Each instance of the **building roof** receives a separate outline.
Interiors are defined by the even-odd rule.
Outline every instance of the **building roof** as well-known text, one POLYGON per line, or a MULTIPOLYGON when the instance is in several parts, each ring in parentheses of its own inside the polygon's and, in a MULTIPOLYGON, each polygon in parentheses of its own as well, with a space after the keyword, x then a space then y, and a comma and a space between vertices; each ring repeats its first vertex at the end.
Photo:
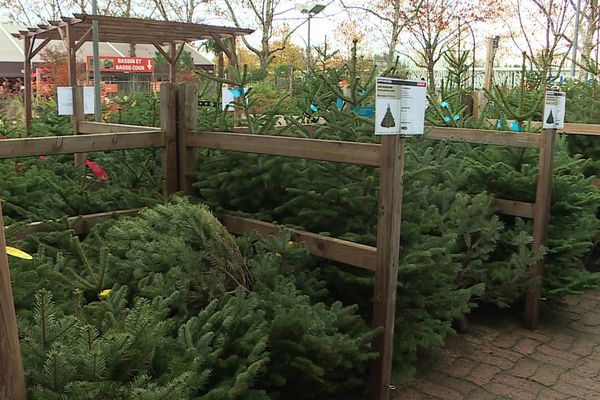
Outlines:
MULTIPOLYGON (((24 58, 23 41, 12 36, 12 33, 25 29, 16 25, 4 24, 0 24, 0 63, 11 62, 16 62, 20 63, 24 62, 24 58)), ((125 57, 129 56, 130 48, 130 44, 125 43, 99 42, 100 56, 108 56, 125 57)), ((199 52, 192 46, 186 43, 185 50, 191 53, 195 65, 200 66, 214 65, 215 64, 199 52)), ((135 44, 135 53, 137 57, 145 57, 152 58, 156 55, 157 49, 151 44, 135 44)), ((85 42, 81 46, 77 53, 78 58, 83 60, 88 56, 92 56, 92 42, 85 42)), ((47 46, 55 48, 59 48, 66 52, 66 46, 62 40, 51 40, 47 46)), ((40 54, 36 54, 32 60, 35 64, 43 62, 40 54)), ((163 47, 166 51, 168 47, 163 47)))

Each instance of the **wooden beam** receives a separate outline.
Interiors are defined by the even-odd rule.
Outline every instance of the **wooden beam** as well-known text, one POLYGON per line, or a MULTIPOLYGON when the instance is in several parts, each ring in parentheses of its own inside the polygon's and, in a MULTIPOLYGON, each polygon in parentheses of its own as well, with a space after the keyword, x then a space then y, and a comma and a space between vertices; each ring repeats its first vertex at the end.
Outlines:
POLYGON ((74 13, 74 17, 83 21, 88 24, 93 20, 97 20, 103 25, 110 23, 140 27, 153 28, 158 31, 162 29, 175 29, 190 32, 198 31, 203 32, 216 32, 225 34, 246 35, 255 32, 251 29, 226 27, 213 25, 179 22, 132 18, 118 17, 99 15, 94 15, 74 13))
POLYGON ((565 124, 564 133, 566 134, 579 135, 583 135, 600 136, 600 125, 592 124, 567 123, 566 123, 565 124))
POLYGON ((178 61, 184 49, 186 43, 181 43, 179 48, 176 53, 176 55, 173 61, 176 64, 178 61))
POLYGON ((89 29, 85 31, 78 41, 74 44, 74 47, 75 51, 79 50, 80 47, 87 41, 88 41, 91 36, 92 32, 92 28, 89 28, 89 29))
POLYGON ((225 53, 229 60, 230 60, 234 57, 233 56, 230 50, 222 41, 220 36, 214 33, 210 33, 210 35, 213 39, 220 50, 225 53))
POLYGON ((179 179, 179 188, 185 195, 192 195, 193 191, 193 180, 188 176, 196 170, 197 160, 197 149, 188 145, 187 141, 190 136, 188 133, 197 130, 198 110, 197 104, 198 100, 196 85, 192 83, 183 83, 178 85, 178 122, 177 126, 179 163, 178 169, 179 179))
POLYGON ((162 173, 165 180, 163 191, 166 196, 173 194, 179 190, 178 181, 178 157, 177 134, 177 107, 176 86, 171 82, 166 82, 161 84, 160 89, 160 115, 161 127, 164 132, 164 147, 162 150, 162 173))
MULTIPOLYGON (((309 232, 294 229, 290 229, 291 235, 291 239, 295 242, 304 243, 311 254, 319 257, 357 267, 373 271, 375 269, 376 253, 377 249, 373 247, 309 232)), ((238 235, 254 231, 265 237, 277 234, 279 230, 285 227, 257 220, 229 215, 221 217, 222 224, 231 232, 238 235)))
POLYGON ((309 159, 363 165, 376 166, 380 165, 380 158, 381 146, 378 144, 311 139, 277 136, 240 134, 234 133, 212 132, 203 134, 188 133, 188 146, 263 154, 309 159))
POLYGON ((33 105, 32 86, 31 45, 31 37, 24 37, 23 41, 24 49, 24 105, 25 131, 27 137, 33 134, 32 120, 32 111, 33 105))
MULTIPOLYGON (((100 222, 123 217, 131 217, 139 214, 140 208, 133 209, 121 210, 98 213, 70 217, 66 219, 68 224, 72 228, 75 235, 81 235, 89 232, 92 226, 100 222)), ((54 229, 48 227, 47 221, 42 221, 40 222, 34 222, 29 224, 21 230, 16 233, 15 237, 17 240, 21 240, 34 233, 47 232, 53 231, 54 229)))
POLYGON ((48 39, 44 39, 42 43, 35 48, 35 49, 30 52, 29 56, 29 60, 32 61, 35 56, 52 40, 47 38, 48 39))
POLYGON ((0 360, 2 360, 2 366, 0 369, 0 398, 14 400, 25 400, 27 397, 18 333, 8 258, 7 254, 1 203, 0 206, 0 360))
POLYGON ((111 123, 99 122, 81 121, 78 126, 79 130, 78 132, 82 134, 109 133, 143 132, 162 132, 161 128, 119 124, 111 123))
POLYGON ((491 145, 496 145, 527 148, 539 148, 540 135, 529 133, 517 133, 476 129, 451 128, 443 127, 431 127, 429 131, 423 137, 433 140, 445 140, 449 141, 491 145))
MULTIPOLYGON (((533 228, 533 237, 532 250, 537 252, 544 243, 546 239, 550 218, 551 196, 552 190, 553 163, 555 150, 556 130, 552 129, 545 129, 542 134, 540 146, 539 165, 539 169, 536 192, 536 199, 534 211, 533 228)), ((542 257, 533 267, 531 273, 532 280, 527 294, 524 321, 524 325, 530 329, 537 329, 539 322, 539 317, 542 283, 542 279, 544 267, 544 260, 542 257)))
POLYGON ((532 203, 494 198, 492 201, 492 206, 496 208, 498 212, 502 214, 516 216, 530 219, 534 219, 534 208, 536 204, 532 203))
POLYGON ((0 159, 45 155, 70 154, 87 152, 121 150, 130 149, 164 147, 165 143, 164 134, 144 131, 140 132, 95 134, 71 136, 40 137, 17 139, 9 139, 3 140, 0 149, 0 159))
POLYGON ((390 387, 391 381, 397 286, 399 261, 404 159, 405 138, 395 135, 386 135, 381 138, 382 147, 381 154, 377 246, 377 253, 373 302, 373 327, 382 329, 382 333, 375 338, 374 349, 380 356, 374 361, 371 368, 370 391, 370 400, 390 400, 390 387))
POLYGON ((153 42, 154 47, 158 50, 160 54, 164 57, 169 64, 169 65, 172 63, 171 58, 171 56, 166 52, 164 50, 160 45, 159 43, 155 42, 153 42))

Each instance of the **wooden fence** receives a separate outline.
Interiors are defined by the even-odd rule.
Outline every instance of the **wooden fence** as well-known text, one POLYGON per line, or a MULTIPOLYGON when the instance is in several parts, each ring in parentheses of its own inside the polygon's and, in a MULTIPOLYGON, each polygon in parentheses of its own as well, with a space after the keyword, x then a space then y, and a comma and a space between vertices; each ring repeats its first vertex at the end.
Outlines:
MULTIPOLYGON (((197 94, 194 85, 164 83, 161 87, 161 128, 156 128, 76 121, 76 136, 15 139, 0 141, 0 159, 31 156, 75 153, 81 162, 83 152, 144 148, 160 148, 162 153, 162 170, 165 180, 164 191, 167 195, 180 191, 188 195, 192 195, 192 182, 188 174, 195 170, 197 149, 215 149, 373 166, 380 169, 377 247, 369 246, 300 230, 292 230, 292 240, 304 243, 312 255, 375 272, 373 325, 384 329, 375 342, 375 349, 381 355, 372 365, 370 393, 373 400, 389 399, 391 374, 400 237, 405 137, 383 136, 380 144, 374 144, 223 132, 197 132, 197 94)), ((499 213, 533 219, 533 249, 537 250, 545 241, 550 213, 553 160, 556 135, 556 130, 545 130, 540 134, 518 134, 507 132, 434 127, 424 136, 429 139, 535 149, 540 150, 539 169, 535 202, 531 203, 495 198, 493 204, 499 213)), ((0 236, 0 315, 9 317, 0 320, 0 357, 6 354, 19 355, 19 342, 14 340, 16 330, 8 267, 3 238, 0 236)), ((533 280, 528 293, 524 325, 534 329, 538 324, 541 284, 544 263, 541 259, 532 269, 533 280)), ((253 230, 265 236, 272 235, 279 229, 277 225, 253 219, 227 215, 221 221, 231 233, 240 234, 253 230)), ((84 233, 93 223, 123 215, 134 215, 138 210, 123 210, 73 218, 76 233, 84 233)), ((22 379, 15 379, 13 368, 0 368, 0 394, 13 393, 15 399, 20 399, 22 379)), ((43 224, 33 223, 21 235, 44 230, 43 224)))

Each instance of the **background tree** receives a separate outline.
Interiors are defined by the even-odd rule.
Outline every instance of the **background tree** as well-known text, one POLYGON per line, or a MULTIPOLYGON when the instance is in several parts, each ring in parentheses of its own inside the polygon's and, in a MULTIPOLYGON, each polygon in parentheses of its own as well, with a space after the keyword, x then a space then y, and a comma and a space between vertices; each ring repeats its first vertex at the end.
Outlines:
POLYGON ((411 40, 409 40, 409 48, 412 52, 403 53, 418 66, 427 70, 429 89, 432 93, 436 91, 436 84, 434 70, 436 65, 442 57, 444 52, 455 45, 460 35, 459 25, 484 20, 491 17, 498 7, 491 0, 480 0, 476 2, 468 0, 407 0, 411 9, 418 10, 408 22, 407 27, 411 34, 411 40))
MULTIPOLYGON (((357 33, 362 32, 370 28, 377 32, 378 36, 385 42, 386 50, 384 55, 384 59, 388 67, 392 65, 395 61, 397 48, 399 44, 400 35, 418 11, 421 1, 391 0, 380 0, 370 1, 362 0, 358 2, 345 0, 341 0, 341 4, 345 9, 359 18, 353 18, 351 25, 357 33), (374 18, 374 23, 368 24, 369 28, 365 22, 370 18, 374 18)), ((362 39, 356 36, 351 39, 357 38, 362 39)))
POLYGON ((517 0, 512 0, 518 23, 517 28, 511 30, 513 41, 518 48, 524 53, 531 66, 539 72, 540 77, 546 79, 552 70, 559 74, 568 56, 573 41, 567 37, 569 26, 573 19, 573 15, 570 11, 570 6, 568 2, 561 0, 531 0, 527 7, 517 0))
MULTIPOLYGON (((291 29, 288 28, 285 33, 280 38, 278 45, 273 44, 273 39, 277 36, 278 32, 276 25, 276 20, 282 18, 286 14, 294 9, 294 3, 284 0, 223 0, 225 7, 220 11, 238 27, 247 27, 251 24, 256 28, 257 32, 260 36, 259 45, 254 45, 250 43, 247 37, 242 36, 242 40, 246 47, 258 57, 259 61, 259 67, 264 70, 267 70, 268 66, 276 56, 278 52, 283 51, 291 36, 303 23, 297 25, 291 29)), ((217 5, 219 8, 220 1, 217 5)))
MULTIPOLYGON (((581 0, 580 9, 580 18, 579 30, 581 38, 579 48, 581 56, 581 63, 585 66, 582 70, 582 74, 579 78, 584 78, 583 74, 585 70, 598 69, 593 67, 598 63, 598 49, 599 43, 598 36, 600 25, 600 4, 599 0, 581 0), (591 56, 594 49, 596 52, 596 56, 591 56)), ((570 3, 573 10, 576 10, 576 1, 570 0, 570 3)))

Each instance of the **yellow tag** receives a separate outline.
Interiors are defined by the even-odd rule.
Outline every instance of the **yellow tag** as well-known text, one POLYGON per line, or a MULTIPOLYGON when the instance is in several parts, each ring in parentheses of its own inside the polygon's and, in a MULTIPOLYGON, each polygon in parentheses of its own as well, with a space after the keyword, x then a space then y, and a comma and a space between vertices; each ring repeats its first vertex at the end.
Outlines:
POLYGON ((19 258, 27 260, 32 260, 33 258, 31 255, 23 251, 13 247, 7 246, 6 245, 6 250, 8 255, 19 258))
POLYGON ((110 295, 112 291, 111 289, 106 289, 102 291, 101 291, 98 296, 101 298, 108 298, 110 295))

